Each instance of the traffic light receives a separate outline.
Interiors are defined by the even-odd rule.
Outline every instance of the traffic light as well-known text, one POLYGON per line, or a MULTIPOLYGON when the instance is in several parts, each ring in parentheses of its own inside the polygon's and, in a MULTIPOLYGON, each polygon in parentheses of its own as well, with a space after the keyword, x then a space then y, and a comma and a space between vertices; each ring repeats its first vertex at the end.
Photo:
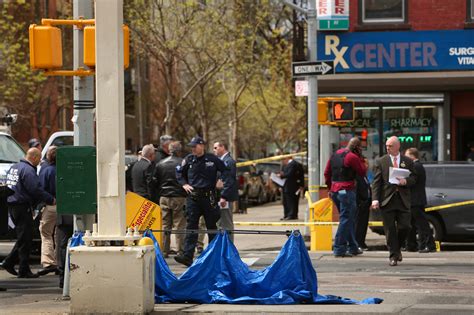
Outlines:
POLYGON ((350 122, 354 121, 355 115, 355 111, 354 102, 352 101, 332 101, 330 102, 331 114, 332 118, 331 121, 336 122, 350 122))
POLYGON ((48 25, 38 25, 32 24, 29 28, 29 37, 30 59, 30 65, 32 69, 56 69, 61 68, 63 64, 62 55, 62 49, 61 30, 56 27, 48 25))
POLYGON ((326 123, 328 120, 328 103, 324 101, 318 100, 317 107, 318 105, 318 122, 319 124, 326 123))
MULTIPOLYGON (((83 56, 84 60, 83 59, 84 64, 94 69, 95 65, 95 26, 85 26, 84 29, 83 41, 84 45, 84 52, 83 56)), ((124 67, 125 69, 129 67, 129 30, 128 26, 124 25, 123 28, 123 34, 124 40, 123 38, 124 48, 124 67)))

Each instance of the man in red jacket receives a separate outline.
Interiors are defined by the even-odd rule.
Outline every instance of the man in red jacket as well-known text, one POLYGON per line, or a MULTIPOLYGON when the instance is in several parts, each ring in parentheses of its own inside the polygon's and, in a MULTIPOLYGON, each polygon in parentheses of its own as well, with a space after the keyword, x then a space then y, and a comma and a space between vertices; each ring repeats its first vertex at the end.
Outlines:
POLYGON ((326 183, 332 199, 335 203, 339 211, 339 224, 334 243, 333 252, 336 257, 349 257, 363 253, 356 241, 355 236, 356 198, 356 175, 364 176, 366 172, 366 168, 361 153, 362 152, 360 140, 354 136, 349 142, 346 148, 339 149, 331 157, 326 166, 324 174, 326 183))

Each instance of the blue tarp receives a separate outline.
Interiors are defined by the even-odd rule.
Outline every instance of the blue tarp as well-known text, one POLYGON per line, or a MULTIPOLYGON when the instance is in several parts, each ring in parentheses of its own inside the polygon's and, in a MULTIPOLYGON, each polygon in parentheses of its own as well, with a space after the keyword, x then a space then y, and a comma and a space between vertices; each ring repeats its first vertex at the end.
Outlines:
POLYGON ((236 248, 225 233, 219 233, 207 248, 181 276, 177 277, 172 273, 162 255, 159 245, 151 232, 147 231, 144 235, 153 238, 156 252, 155 281, 155 303, 178 303, 189 302, 205 304, 212 303, 247 304, 310 304, 314 303, 323 304, 378 304, 384 300, 377 298, 370 298, 360 301, 329 295, 324 296, 317 293, 317 277, 306 248, 302 236, 298 233, 293 233, 281 250, 278 256, 272 264, 263 270, 252 270, 242 261, 236 248))

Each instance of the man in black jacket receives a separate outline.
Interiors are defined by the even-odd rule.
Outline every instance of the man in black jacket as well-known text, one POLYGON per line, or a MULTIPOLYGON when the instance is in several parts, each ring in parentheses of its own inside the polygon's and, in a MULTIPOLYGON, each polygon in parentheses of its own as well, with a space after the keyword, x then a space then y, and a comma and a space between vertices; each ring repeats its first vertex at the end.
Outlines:
POLYGON ((15 229, 17 236, 17 240, 13 249, 0 265, 0 267, 4 269, 11 274, 16 275, 20 278, 37 278, 39 274, 32 274, 29 264, 29 257, 32 240, 33 221, 32 210, 38 203, 43 202, 49 205, 55 205, 55 198, 41 187, 36 168, 40 162, 41 158, 41 152, 36 148, 30 148, 27 152, 25 159, 21 159, 19 163, 14 164, 7 173, 7 186, 14 191, 13 195, 9 196, 7 200, 10 217, 15 225, 15 229), (13 267, 19 262, 19 268, 18 273, 13 267))
MULTIPOLYGON (((178 156, 182 149, 181 144, 177 141, 169 143, 169 148, 170 156, 162 160, 156 165, 153 177, 156 182, 160 198, 159 202, 162 213, 163 229, 168 230, 174 229, 181 230, 185 230, 186 226, 186 220, 184 212, 186 197, 186 192, 178 182, 176 178, 176 167, 182 164, 182 159, 178 156)), ((184 254, 184 246, 185 234, 175 234, 176 238, 178 253, 184 254)), ((163 254, 165 258, 170 254, 170 234, 165 232, 164 240, 163 254)))
POLYGON ((132 169, 132 179, 133 191, 139 195, 151 201, 150 187, 149 189, 153 170, 154 166, 155 152, 153 145, 149 144, 144 146, 142 150, 142 156, 139 161, 135 163, 132 169))
POLYGON ((406 150, 405 155, 414 161, 414 169, 417 175, 417 179, 415 185, 411 187, 411 227, 407 239, 407 251, 418 251, 421 253, 426 253, 436 251, 436 249, 432 233, 425 215, 425 208, 427 201, 425 188, 426 180, 426 173, 424 168, 419 159, 419 151, 415 148, 410 148, 406 150), (418 244, 416 237, 418 233, 418 244))
POLYGON ((289 157, 283 160, 284 165, 283 170, 280 174, 280 178, 286 179, 283 188, 283 196, 284 216, 281 220, 294 220, 298 219, 298 205, 300 194, 304 188, 304 170, 301 164, 289 157))
MULTIPOLYGON (((371 189, 370 184, 366 175, 362 176, 356 175, 356 186, 357 192, 356 190, 357 211, 355 231, 355 237, 360 249, 364 250, 368 250, 368 247, 366 243, 366 239, 369 217, 369 210, 371 203, 371 189)), ((368 162, 367 158, 363 157, 365 166, 368 170, 368 162)))

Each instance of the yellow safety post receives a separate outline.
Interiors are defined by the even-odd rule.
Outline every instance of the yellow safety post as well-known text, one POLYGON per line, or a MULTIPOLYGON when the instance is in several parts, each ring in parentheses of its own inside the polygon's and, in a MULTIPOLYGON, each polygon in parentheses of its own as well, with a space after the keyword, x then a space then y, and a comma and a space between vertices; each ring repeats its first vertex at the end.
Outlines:
MULTIPOLYGON (((140 230, 150 229, 155 230, 162 230, 162 219, 161 208, 156 204, 144 198, 137 194, 131 192, 127 192, 126 197, 126 221, 127 227, 132 227, 138 226, 140 230)), ((163 247, 163 237, 162 232, 153 232, 153 233, 159 244, 161 249, 163 247)))
POLYGON ((319 250, 322 251, 328 251, 332 250, 332 200, 329 198, 324 198, 316 202, 312 202, 309 192, 305 195, 308 201, 309 206, 310 222, 320 222, 323 224, 315 224, 311 225, 310 229, 311 233, 311 237, 310 250, 315 251, 319 250))

